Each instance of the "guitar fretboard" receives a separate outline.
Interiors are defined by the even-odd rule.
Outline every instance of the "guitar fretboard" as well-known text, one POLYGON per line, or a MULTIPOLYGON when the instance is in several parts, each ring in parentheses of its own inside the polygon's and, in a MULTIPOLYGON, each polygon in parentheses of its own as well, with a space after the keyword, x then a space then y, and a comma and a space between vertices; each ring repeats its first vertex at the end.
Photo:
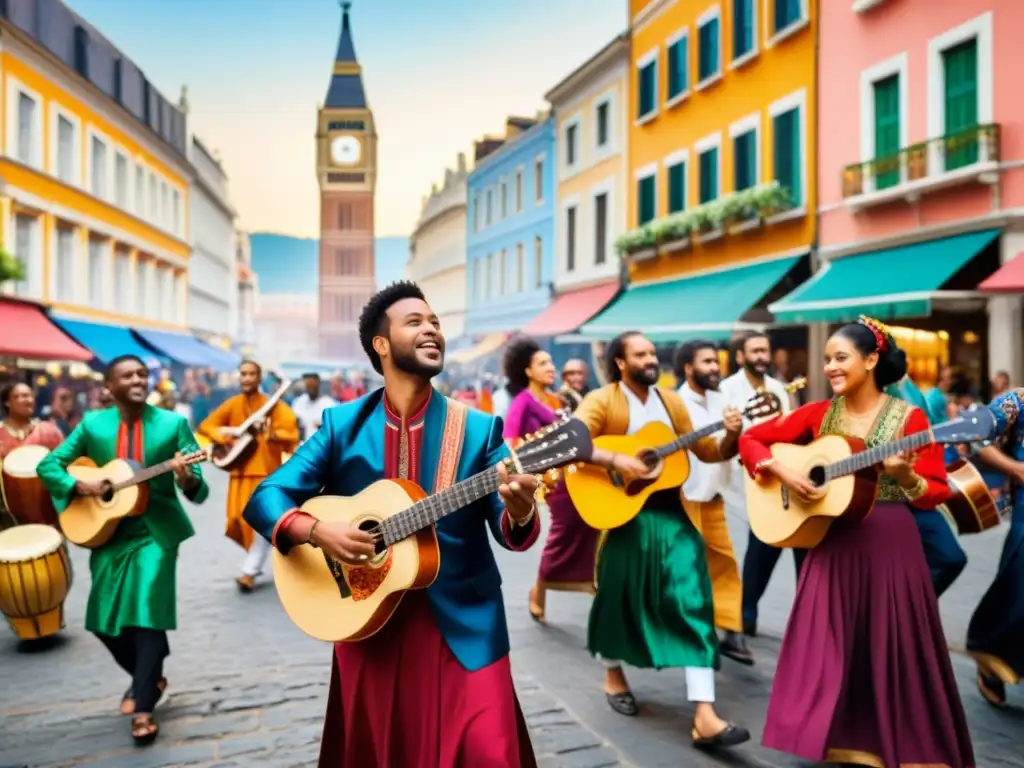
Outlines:
POLYGON ((113 491, 118 491, 125 488, 143 483, 159 475, 163 474, 171 469, 171 459, 156 465, 140 470, 126 480, 111 485, 113 491))
POLYGON ((654 449, 654 453, 661 459, 665 458, 685 448, 689 447, 705 437, 712 435, 724 428, 725 424, 724 420, 719 420, 679 437, 671 442, 658 447, 654 449))
POLYGON ((935 441, 930 431, 917 432, 895 441, 878 445, 829 465, 824 468, 826 481, 854 473, 880 463, 889 457, 905 451, 915 450, 935 441))
POLYGON ((390 546, 437 522, 441 518, 473 503, 497 491, 500 481, 496 466, 486 470, 415 503, 407 509, 393 516, 380 524, 379 528, 384 544, 390 546))

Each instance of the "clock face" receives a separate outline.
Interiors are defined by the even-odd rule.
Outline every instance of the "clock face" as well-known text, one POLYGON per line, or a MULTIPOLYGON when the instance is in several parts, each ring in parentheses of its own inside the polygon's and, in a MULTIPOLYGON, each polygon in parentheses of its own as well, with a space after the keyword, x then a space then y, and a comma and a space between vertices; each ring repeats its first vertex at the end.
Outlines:
POLYGON ((359 140, 353 136, 340 136, 333 139, 330 146, 332 162, 336 165, 353 165, 359 162, 361 155, 361 145, 359 140))

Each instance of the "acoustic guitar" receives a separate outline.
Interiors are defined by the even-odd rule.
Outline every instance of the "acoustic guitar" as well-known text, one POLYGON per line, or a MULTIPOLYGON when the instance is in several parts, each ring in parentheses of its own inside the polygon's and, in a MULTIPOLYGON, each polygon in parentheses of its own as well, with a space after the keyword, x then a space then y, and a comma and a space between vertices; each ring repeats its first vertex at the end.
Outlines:
POLYGON ((933 443, 956 444, 988 440, 996 428, 995 417, 986 409, 964 412, 958 417, 926 431, 910 434, 900 439, 869 448, 858 438, 842 435, 825 435, 806 445, 779 443, 770 446, 773 459, 785 466, 803 473, 822 493, 817 499, 805 500, 792 493, 772 473, 762 473, 757 480, 748 476, 746 481, 748 514, 752 532, 764 543, 780 548, 813 548, 823 540, 833 522, 841 518, 856 521, 865 519, 872 511, 876 498, 880 464, 887 458, 900 453, 914 451, 933 443))
MULTIPOLYGON (((67 540, 86 548, 97 548, 108 542, 122 519, 140 516, 145 512, 148 502, 148 487, 144 484, 154 478, 173 470, 172 459, 147 468, 140 468, 134 461, 116 459, 99 468, 90 458, 82 457, 67 467, 68 473, 77 480, 102 483, 106 490, 102 496, 76 496, 57 519, 67 540)), ((188 466, 206 461, 208 457, 205 451, 200 450, 182 457, 188 466)))
MULTIPOLYGON (((649 474, 626 483, 619 472, 590 464, 579 465, 574 473, 566 473, 565 486, 582 520, 591 527, 600 530, 608 530, 624 526, 639 514, 649 497, 657 491, 678 488, 684 484, 690 474, 690 459, 685 449, 725 428, 723 419, 681 436, 676 436, 672 428, 661 422, 651 422, 632 435, 605 435, 594 439, 594 446, 606 451, 638 457, 648 466, 649 474)), ((743 414, 749 419, 757 419, 781 412, 779 398, 766 391, 759 391, 744 405, 743 414)), ((792 392, 804 387, 806 379, 800 378, 787 385, 787 391, 792 392)))
POLYGON ((292 380, 285 380, 260 408, 252 414, 239 427, 221 427, 222 434, 234 439, 230 445, 211 444, 208 450, 211 462, 219 469, 229 472, 244 465, 256 450, 258 444, 255 427, 266 419, 271 411, 291 387, 292 380))
POLYGON ((947 466, 948 484, 953 496, 939 508, 952 520, 960 535, 977 534, 998 526, 1007 508, 1013 504, 1010 495, 997 500, 980 473, 973 463, 965 459, 959 459, 947 466))
MULTIPOLYGON (((497 467, 491 467, 430 497, 412 481, 395 479, 377 481, 354 497, 318 496, 303 504, 301 510, 325 522, 343 521, 377 535, 377 555, 364 565, 352 566, 335 561, 319 549, 306 544, 293 547, 286 556, 274 549, 274 579, 282 603, 290 619, 310 637, 329 642, 358 641, 370 637, 386 625, 407 590, 427 588, 436 578, 441 564, 435 522, 497 491, 499 484, 497 467)), ((521 445, 504 464, 510 473, 537 474, 591 458, 592 444, 587 426, 576 419, 565 419, 542 430, 539 436, 521 445)))

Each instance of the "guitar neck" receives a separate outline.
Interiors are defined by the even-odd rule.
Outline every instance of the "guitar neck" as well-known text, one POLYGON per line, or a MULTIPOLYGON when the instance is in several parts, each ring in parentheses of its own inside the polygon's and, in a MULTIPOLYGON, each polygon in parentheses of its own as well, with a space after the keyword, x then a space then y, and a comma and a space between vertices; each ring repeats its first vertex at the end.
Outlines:
POLYGON ((125 488, 143 483, 172 470, 172 461, 168 460, 156 465, 139 470, 128 479, 112 485, 112 490, 116 492, 125 488))
POLYGON ((826 481, 851 474, 876 465, 893 455, 923 447, 932 443, 934 439, 930 431, 917 432, 895 441, 878 445, 826 466, 825 471, 826 481))
POLYGON ((724 420, 719 420, 679 437, 671 442, 655 448, 654 451, 658 457, 662 459, 694 444, 705 437, 712 435, 724 428, 725 424, 724 420))
POLYGON ((281 399, 291 385, 290 381, 283 384, 279 389, 272 394, 264 405, 245 420, 238 428, 242 432, 246 431, 254 424, 266 417, 267 415, 281 399))
POLYGON ((407 509, 395 515, 382 523, 380 527, 384 543, 390 546, 435 523, 447 515, 465 507, 497 491, 500 484, 497 468, 493 467, 417 502, 407 509))

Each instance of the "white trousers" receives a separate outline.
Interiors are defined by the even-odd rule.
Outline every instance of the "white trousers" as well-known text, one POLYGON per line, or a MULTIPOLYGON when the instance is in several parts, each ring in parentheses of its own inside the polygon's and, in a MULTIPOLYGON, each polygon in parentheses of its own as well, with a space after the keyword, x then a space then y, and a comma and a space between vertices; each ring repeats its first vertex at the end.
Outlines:
POLYGON ((242 574, 251 577, 255 577, 261 574, 264 569, 272 547, 269 541, 259 534, 256 534, 243 562, 242 569, 242 574))
MULTIPOLYGON (((713 703, 715 699, 715 670, 711 668, 704 668, 686 667, 684 671, 687 691, 687 700, 691 702, 706 703, 713 703)), ((616 669, 621 667, 621 662, 601 658, 602 662, 607 669, 616 669)))

